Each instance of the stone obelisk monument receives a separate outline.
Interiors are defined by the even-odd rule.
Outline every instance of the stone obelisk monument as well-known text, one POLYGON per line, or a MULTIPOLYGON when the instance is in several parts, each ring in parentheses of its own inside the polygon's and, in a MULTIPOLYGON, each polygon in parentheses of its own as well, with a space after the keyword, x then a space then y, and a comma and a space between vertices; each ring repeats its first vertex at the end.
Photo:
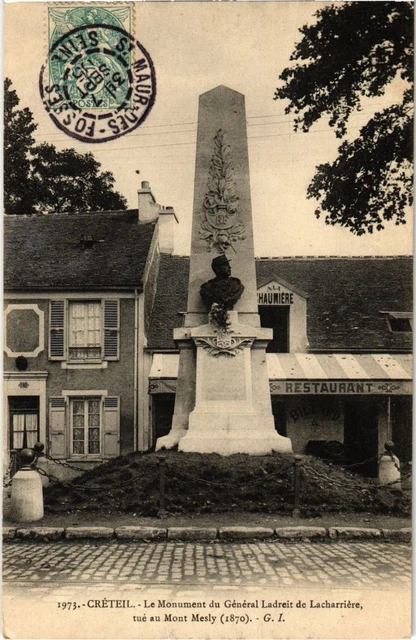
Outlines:
POLYGON ((174 338, 180 350, 180 359, 174 415, 170 433, 157 441, 156 449, 170 448, 178 444, 179 450, 206 453, 214 452, 225 455, 234 453, 265 454, 274 451, 291 452, 291 441, 276 432, 271 407, 265 348, 272 337, 272 330, 261 328, 257 307, 256 283, 246 121, 244 95, 220 85, 200 96, 199 105, 192 233, 187 311, 183 328, 174 329, 174 338))

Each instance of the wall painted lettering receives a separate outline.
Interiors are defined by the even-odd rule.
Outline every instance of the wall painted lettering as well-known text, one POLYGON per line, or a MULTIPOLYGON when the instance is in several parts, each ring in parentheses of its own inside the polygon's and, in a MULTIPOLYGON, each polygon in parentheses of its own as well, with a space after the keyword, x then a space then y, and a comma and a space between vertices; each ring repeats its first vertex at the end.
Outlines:
MULTIPOLYGON (((340 419, 340 411, 336 408, 332 407, 328 407, 317 405, 301 404, 296 406, 289 411, 289 415, 293 422, 297 422, 301 418, 305 418, 312 416, 316 419, 317 415, 320 419, 336 421, 340 419)), ((311 426, 319 426, 317 423, 311 426)))
POLYGON ((292 305, 294 301, 293 294, 294 293, 280 292, 272 291, 274 292, 258 292, 258 305, 292 305))

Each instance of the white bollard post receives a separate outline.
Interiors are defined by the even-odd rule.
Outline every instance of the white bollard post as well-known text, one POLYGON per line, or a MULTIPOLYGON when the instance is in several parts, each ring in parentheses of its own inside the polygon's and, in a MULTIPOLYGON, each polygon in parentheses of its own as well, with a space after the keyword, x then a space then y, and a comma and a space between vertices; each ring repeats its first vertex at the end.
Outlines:
POLYGON ((13 476, 12 480, 11 503, 11 519, 17 522, 32 522, 42 519, 44 514, 42 483, 41 478, 39 473, 31 468, 31 463, 35 460, 36 454, 33 449, 24 449, 20 454, 20 458, 23 464, 22 468, 13 476))
POLYGON ((380 485, 389 485, 393 490, 400 491, 402 490, 401 484, 400 461, 393 453, 394 443, 389 441, 384 444, 385 452, 379 462, 378 476, 380 485))

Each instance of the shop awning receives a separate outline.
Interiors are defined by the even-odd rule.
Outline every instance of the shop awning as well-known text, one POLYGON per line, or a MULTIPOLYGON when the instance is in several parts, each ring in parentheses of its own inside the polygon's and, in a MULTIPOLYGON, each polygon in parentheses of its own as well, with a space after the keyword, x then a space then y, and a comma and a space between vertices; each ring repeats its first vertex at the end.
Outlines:
MULTIPOLYGON (((267 354, 268 375, 271 393, 275 395, 298 394, 380 394, 392 394, 399 395, 412 393, 412 372, 413 360, 411 354, 299 354, 286 353, 282 354, 267 354)), ((178 372, 179 354, 155 354, 149 376, 149 393, 167 393, 175 391, 178 372)))
POLYGON ((340 394, 392 394, 399 395, 412 393, 412 355, 408 354, 301 354, 286 354, 267 354, 267 360, 271 394, 277 395, 296 394, 302 395, 315 394, 335 395, 340 394))

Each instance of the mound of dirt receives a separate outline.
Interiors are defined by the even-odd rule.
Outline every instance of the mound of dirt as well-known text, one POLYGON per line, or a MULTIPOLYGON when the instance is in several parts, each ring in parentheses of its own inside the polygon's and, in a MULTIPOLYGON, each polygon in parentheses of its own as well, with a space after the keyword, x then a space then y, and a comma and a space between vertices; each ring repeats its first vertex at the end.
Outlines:
MULTIPOLYGON (((264 456, 234 455, 224 457, 216 454, 170 452, 165 454, 165 508, 170 514, 242 512, 291 513, 294 500, 294 460, 292 454, 276 454, 264 456)), ((160 464, 156 453, 134 453, 111 460, 65 484, 53 483, 45 490, 45 509, 47 513, 77 512, 126 513, 151 517, 156 515, 159 507, 159 480, 160 464)), ((379 487, 372 481, 311 456, 303 456, 301 471, 301 513, 306 516, 316 516, 332 512, 358 512, 389 513, 405 516, 410 515, 411 497, 388 487, 379 487)))

